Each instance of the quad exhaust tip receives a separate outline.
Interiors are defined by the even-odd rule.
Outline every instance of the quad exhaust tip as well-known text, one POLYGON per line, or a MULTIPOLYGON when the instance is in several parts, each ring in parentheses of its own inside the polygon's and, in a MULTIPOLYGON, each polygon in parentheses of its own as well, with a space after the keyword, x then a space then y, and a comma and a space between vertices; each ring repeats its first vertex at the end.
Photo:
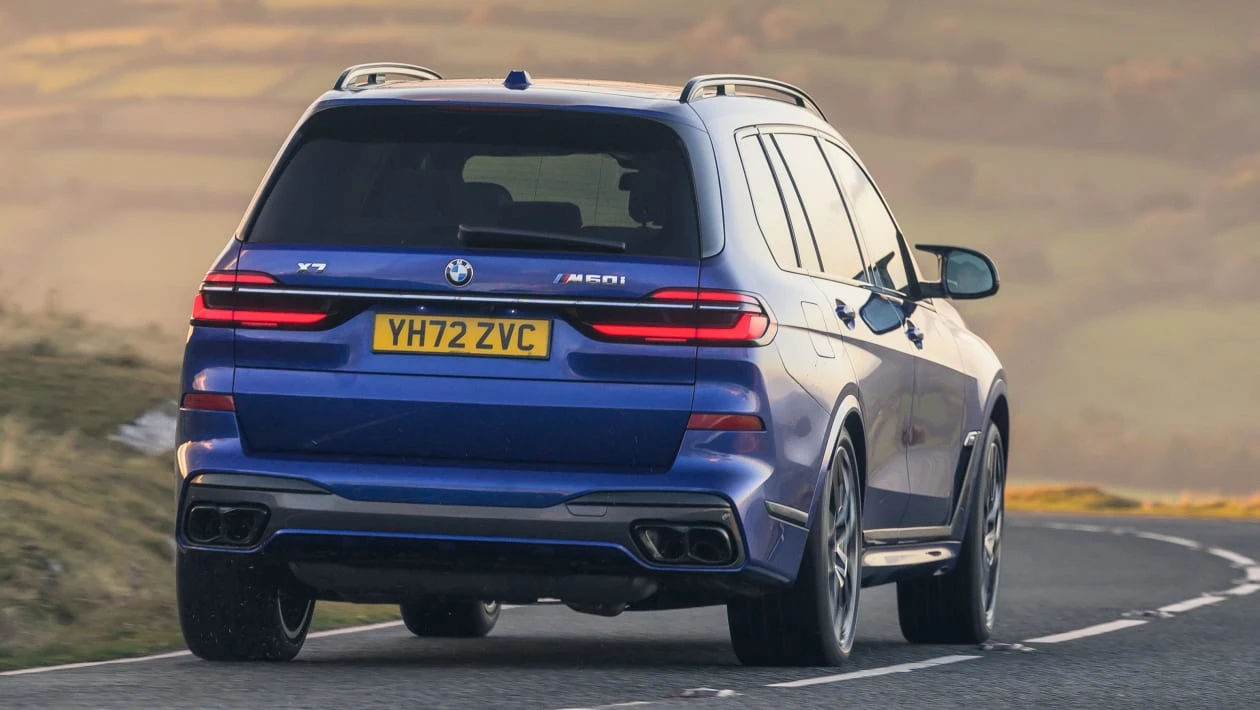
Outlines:
POLYGON ((248 547, 257 543, 261 537, 269 517, 268 509, 258 506, 248 506, 197 504, 189 509, 186 517, 185 532, 188 539, 195 544, 204 545, 221 545, 237 547, 248 547))
POLYGON ((724 566, 733 563, 737 556, 731 536, 724 528, 712 525, 697 525, 662 523, 641 523, 634 526, 634 536, 646 557, 653 563, 665 565, 724 566))

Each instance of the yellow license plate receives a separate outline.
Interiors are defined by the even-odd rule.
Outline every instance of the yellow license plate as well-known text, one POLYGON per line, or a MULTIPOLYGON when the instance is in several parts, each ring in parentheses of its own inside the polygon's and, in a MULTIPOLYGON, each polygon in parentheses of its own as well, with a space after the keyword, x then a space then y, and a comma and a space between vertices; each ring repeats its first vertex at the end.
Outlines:
POLYGON ((377 352, 472 355, 542 359, 548 358, 549 354, 551 321, 547 320, 492 318, 476 318, 379 314, 375 318, 372 349, 377 352))

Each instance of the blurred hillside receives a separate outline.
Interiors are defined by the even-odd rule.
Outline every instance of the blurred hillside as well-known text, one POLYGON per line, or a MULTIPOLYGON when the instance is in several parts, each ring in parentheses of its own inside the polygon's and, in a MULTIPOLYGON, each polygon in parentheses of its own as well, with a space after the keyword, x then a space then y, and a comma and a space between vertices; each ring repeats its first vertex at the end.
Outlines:
MULTIPOLYGON (((679 83, 698 73, 733 70, 772 75, 806 86, 867 161, 912 242, 952 242, 987 249, 997 260, 1004 282, 999 297, 963 309, 973 326, 992 341, 1007 362, 1017 416, 1012 473, 1027 482, 1080 481, 1147 490, 1254 491, 1260 454, 1260 372, 1254 355, 1260 334, 1260 2, 1210 0, 1190 6, 1173 0, 957 0, 953 2, 642 0, 635 2, 424 0, 5 0, 0 7, 0 300, 8 309, 0 341, 39 342, 51 352, 76 351, 99 339, 124 342, 126 358, 166 362, 177 356, 195 283, 231 234, 267 164, 301 111, 350 63, 386 59, 425 64, 449 76, 498 75, 521 65, 533 73, 679 83), (48 312, 94 324, 39 333, 48 312)), ((27 416, 34 404, 0 400, 0 412, 27 416)))

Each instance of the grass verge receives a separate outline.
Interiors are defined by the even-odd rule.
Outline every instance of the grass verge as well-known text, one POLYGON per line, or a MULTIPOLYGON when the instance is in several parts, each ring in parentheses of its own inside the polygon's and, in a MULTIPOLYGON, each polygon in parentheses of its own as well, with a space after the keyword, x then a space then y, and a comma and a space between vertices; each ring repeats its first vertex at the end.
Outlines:
POLYGON ((1172 501, 1145 500, 1119 495, 1094 485, 1070 485, 1066 486, 1034 486, 1008 489, 1006 496, 1007 510, 1019 512, 1081 514, 1117 514, 1183 517, 1249 519, 1260 519, 1260 493, 1247 498, 1229 497, 1194 497, 1187 495, 1172 501))
MULTIPOLYGON (((11 314, 0 318, 9 342, 0 351, 0 547, 0 670, 131 656, 182 648, 173 590, 172 497, 175 484, 170 456, 144 456, 108 439, 115 427, 157 404, 174 399, 178 372, 171 363, 157 364, 164 350, 147 348, 145 333, 99 332, 72 319, 41 318, 37 324, 11 314), (22 342, 22 331, 41 332, 42 337, 22 342)), ((323 629, 398 619, 397 607, 322 603, 317 608, 314 628, 323 629)))
MULTIPOLYGON (((32 421, 11 415, 0 419, 0 669, 104 659, 182 648, 173 590, 172 497, 174 482, 168 458, 143 456, 85 433, 58 434, 42 430, 32 421)), ((330 628, 399 618, 395 606, 317 605, 316 628, 330 628)))

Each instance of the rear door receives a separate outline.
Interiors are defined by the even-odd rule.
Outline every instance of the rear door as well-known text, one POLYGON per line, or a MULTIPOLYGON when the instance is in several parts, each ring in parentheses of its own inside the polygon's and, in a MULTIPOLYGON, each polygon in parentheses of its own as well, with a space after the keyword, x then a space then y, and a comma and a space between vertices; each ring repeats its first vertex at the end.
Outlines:
POLYGON ((316 112, 291 143, 245 232, 232 297, 237 310, 235 398, 246 446, 252 453, 395 458, 417 461, 665 470, 671 464, 686 430, 695 378, 696 345, 672 337, 667 327, 686 314, 699 277, 699 238, 689 161, 677 133, 662 123, 626 116, 549 110, 501 112, 362 104, 316 112), (275 311, 310 314, 306 323, 269 323, 275 311), (258 309, 251 325, 239 316, 258 309))
POLYGON ((866 271, 857 239, 840 191, 826 163, 817 140, 809 133, 778 130, 765 137, 775 171, 782 176, 781 183, 791 189, 788 210, 798 235, 813 235, 803 241, 813 253, 801 257, 827 301, 830 333, 842 346, 857 376, 862 395, 867 437, 867 490, 863 522, 868 529, 899 527, 909 500, 909 482, 904 435, 910 420, 914 381, 914 362, 909 343, 901 333, 903 323, 898 301, 872 289, 864 282, 866 271))
MULTIPOLYGON (((904 522, 909 527, 944 525, 950 521, 962 476, 960 456, 964 439, 966 377, 963 372, 961 354, 952 333, 944 325, 930 302, 920 301, 907 311, 904 333, 912 344, 915 361, 915 387, 913 411, 907 439, 908 464, 911 496, 904 522)), ((835 143, 824 141, 825 153, 846 195, 873 271, 871 280, 904 299, 915 270, 896 223, 873 181, 853 156, 835 143)))

